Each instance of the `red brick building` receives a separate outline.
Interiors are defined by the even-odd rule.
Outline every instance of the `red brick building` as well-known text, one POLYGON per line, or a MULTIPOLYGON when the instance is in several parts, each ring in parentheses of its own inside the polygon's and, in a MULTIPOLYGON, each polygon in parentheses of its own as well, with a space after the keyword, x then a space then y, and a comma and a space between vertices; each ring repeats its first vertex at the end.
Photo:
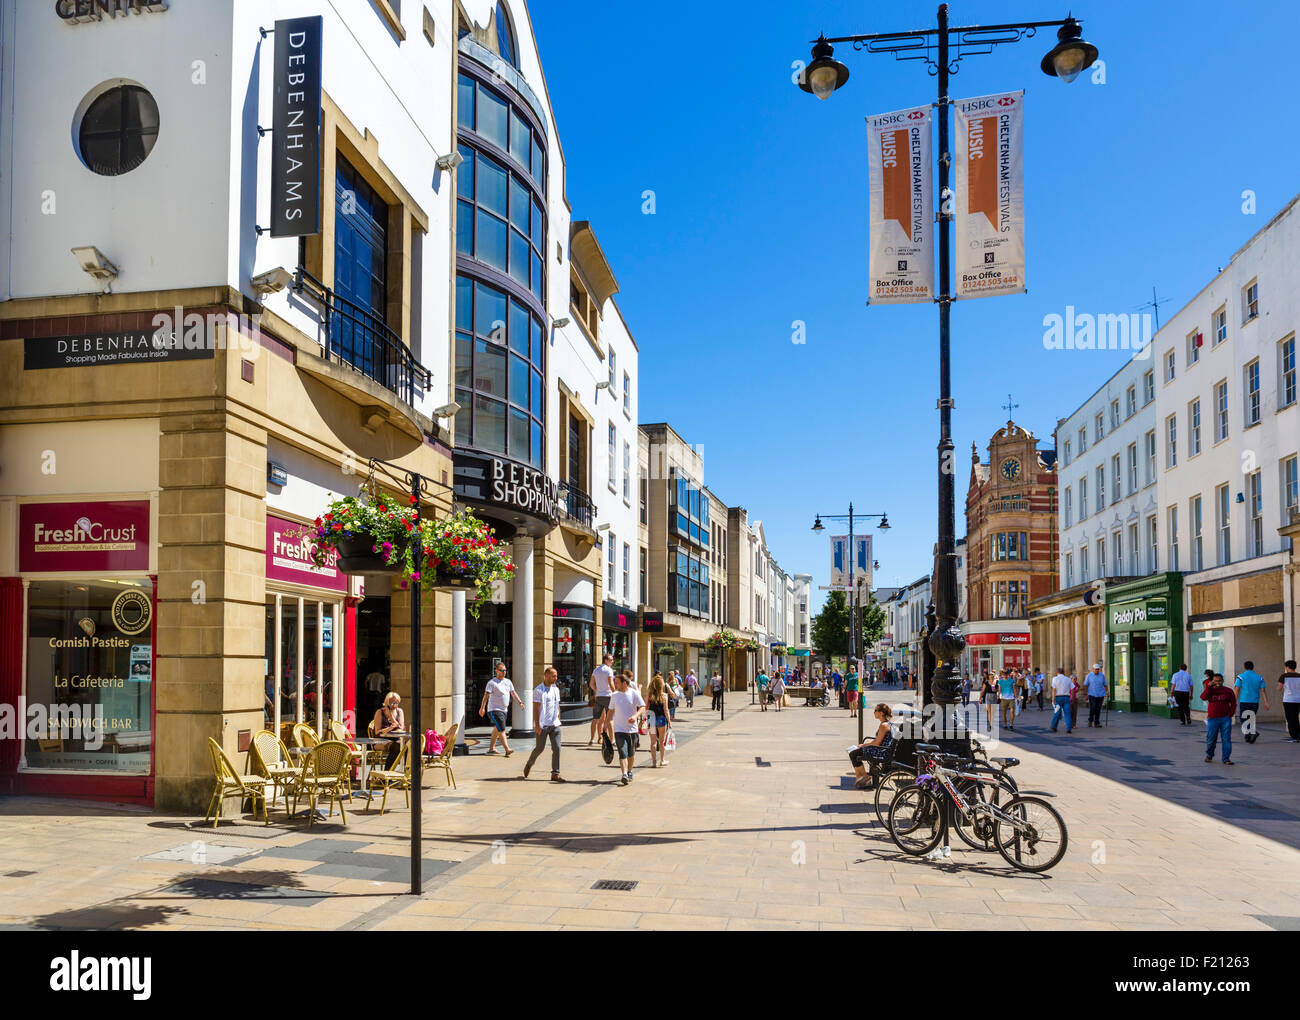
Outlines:
POLYGON ((975 679, 984 672, 1005 668, 1047 667, 1035 659, 1028 619, 1028 602, 1057 590, 1057 498, 1056 453, 1054 448, 1039 449, 1037 437, 1009 421, 988 443, 988 462, 982 462, 976 444, 972 443, 972 465, 966 505, 966 619, 961 624, 967 643, 963 666, 975 679))

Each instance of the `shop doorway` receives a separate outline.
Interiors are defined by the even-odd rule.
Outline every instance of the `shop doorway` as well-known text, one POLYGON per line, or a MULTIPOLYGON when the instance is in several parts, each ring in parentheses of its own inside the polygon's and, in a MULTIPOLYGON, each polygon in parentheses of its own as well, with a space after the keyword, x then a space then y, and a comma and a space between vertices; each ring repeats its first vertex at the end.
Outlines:
POLYGON ((1131 664, 1132 674, 1130 684, 1132 703, 1132 712, 1147 711, 1148 700, 1149 666, 1147 651, 1147 637, 1145 633, 1134 632, 1131 639, 1131 664))
POLYGON ((364 734, 368 725, 380 708, 383 697, 391 688, 391 663, 390 646, 391 624, 391 596, 367 596, 357 609, 354 695, 353 702, 357 723, 354 733, 364 734))
POLYGON ((512 605, 487 603, 481 607, 479 619, 475 619, 467 613, 465 623, 465 730, 485 728, 489 726, 487 718, 477 715, 488 681, 493 678, 496 664, 504 660, 507 666, 507 675, 513 677, 515 665, 512 656, 512 605))

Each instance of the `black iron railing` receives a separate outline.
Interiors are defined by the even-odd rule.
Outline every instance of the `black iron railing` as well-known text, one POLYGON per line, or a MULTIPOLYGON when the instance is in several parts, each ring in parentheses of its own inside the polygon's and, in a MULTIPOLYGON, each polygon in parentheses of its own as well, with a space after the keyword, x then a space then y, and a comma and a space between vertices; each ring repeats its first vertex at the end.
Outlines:
POLYGON ((397 333, 371 311, 332 291, 300 266, 296 270, 293 289, 312 298, 324 311, 326 358, 335 358, 390 390, 408 405, 415 406, 417 396, 432 389, 432 373, 418 362, 397 333))
POLYGON ((560 500, 568 518, 588 527, 593 527, 596 511, 596 507, 589 494, 571 484, 565 484, 560 487, 560 500))

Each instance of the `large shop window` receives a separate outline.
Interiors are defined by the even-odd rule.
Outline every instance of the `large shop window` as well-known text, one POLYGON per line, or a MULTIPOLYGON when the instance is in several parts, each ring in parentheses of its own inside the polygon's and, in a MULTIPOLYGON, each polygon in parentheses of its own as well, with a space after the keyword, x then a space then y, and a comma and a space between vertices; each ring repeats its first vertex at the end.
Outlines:
MULTIPOLYGON (((292 729, 295 723, 307 723, 318 733, 323 732, 322 722, 341 720, 355 735, 357 720, 346 713, 344 691, 335 682, 335 660, 340 656, 335 644, 342 638, 337 624, 343 618, 340 604, 289 594, 272 594, 267 597, 265 617, 265 675, 263 709, 266 728, 279 733, 286 744, 292 744, 292 729)), ((363 734, 368 720, 360 720, 363 734)))
POLYGON ((149 579, 117 581, 30 581, 28 597, 25 765, 28 769, 148 775, 152 748, 152 587, 149 579))
POLYGON ((670 573, 668 590, 673 610, 691 615, 707 616, 709 612, 709 567, 707 562, 687 549, 679 546, 669 546, 668 559, 670 573))
POLYGON ((671 502, 669 513, 670 526, 678 537, 706 548, 710 545, 709 529, 709 501, 699 486, 690 479, 672 469, 673 476, 670 480, 669 490, 671 502))
POLYGON ((545 339, 542 323, 522 303, 498 289, 465 276, 457 276, 456 401, 464 409, 456 415, 456 440, 476 449, 504 455, 541 468, 544 450, 545 394, 543 383, 545 339))
POLYGON ((554 620, 554 666, 557 671, 562 703, 571 704, 587 702, 589 693, 589 678, 594 666, 592 659, 593 623, 569 619, 554 620))
POLYGON ((388 207, 350 164, 340 156, 337 168, 334 285, 335 294, 344 301, 349 317, 335 313, 330 327, 341 357, 373 378, 376 365, 385 363, 383 327, 386 321, 387 289, 386 280, 388 207))

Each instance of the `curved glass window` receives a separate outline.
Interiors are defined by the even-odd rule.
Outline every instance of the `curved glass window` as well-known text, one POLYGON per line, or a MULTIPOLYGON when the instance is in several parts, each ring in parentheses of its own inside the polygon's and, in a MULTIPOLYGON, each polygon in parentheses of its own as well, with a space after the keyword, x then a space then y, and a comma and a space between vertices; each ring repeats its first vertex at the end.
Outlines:
POLYGON ((532 292, 540 302, 544 299, 544 251, 545 229, 541 208, 523 175, 463 142, 459 147, 463 160, 458 169, 457 252, 509 275, 524 289, 532 292))
POLYGON ((519 65, 517 41, 509 14, 504 3, 497 3, 496 8, 496 27, 498 50, 499 55, 512 66, 518 69, 519 65))
POLYGON ((148 156, 156 142, 159 128, 159 113, 157 103, 147 90, 137 85, 120 85, 109 89, 90 103, 81 118, 77 133, 79 155, 87 167, 98 175, 113 176, 124 174, 138 167, 148 156))
POLYGON ((462 275, 457 277, 457 320, 455 361, 456 399, 462 409, 456 417, 456 440, 482 450, 498 453, 541 468, 545 418, 543 376, 544 360, 542 324, 526 306, 500 289, 462 275))

